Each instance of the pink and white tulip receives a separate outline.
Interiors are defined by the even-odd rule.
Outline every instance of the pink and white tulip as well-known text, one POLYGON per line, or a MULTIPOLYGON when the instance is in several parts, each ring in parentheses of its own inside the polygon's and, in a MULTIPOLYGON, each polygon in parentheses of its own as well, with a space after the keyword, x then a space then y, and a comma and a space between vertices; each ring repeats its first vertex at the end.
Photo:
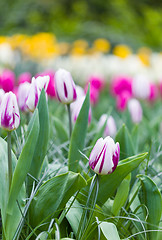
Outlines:
POLYGON ((108 136, 104 139, 102 138, 98 139, 94 147, 91 152, 89 159, 89 165, 92 170, 96 173, 102 175, 106 175, 112 173, 116 168, 117 167, 120 156, 120 146, 118 142, 116 144, 114 141, 110 136, 108 136))
POLYGON ((17 129, 20 123, 20 117, 19 110, 17 102, 16 95, 14 93, 10 92, 7 93, 6 92, 2 100, 0 107, 0 126, 8 131, 11 131, 17 129))
POLYGON ((131 99, 130 101, 129 99, 128 106, 128 110, 130 113, 131 118, 133 123, 137 123, 141 122, 143 114, 142 108, 140 102, 136 99, 131 99))
POLYGON ((46 91, 48 86, 49 80, 49 76, 39 76, 36 78, 32 77, 32 83, 31 83, 27 98, 26 99, 26 104, 29 110, 29 111, 34 112, 35 109, 38 103, 41 92, 44 87, 45 93, 46 91))
POLYGON ((65 104, 69 104, 75 101, 77 97, 76 91, 76 87, 71 75, 70 72, 67 71, 63 69, 59 69, 55 74, 55 81, 56 95, 59 101, 65 104))
POLYGON ((22 110, 20 111, 26 112, 30 111, 29 110, 27 106, 26 102, 29 92, 29 91, 31 84, 28 82, 23 82, 25 83, 21 83, 18 88, 17 95, 18 102, 19 108, 22 110))

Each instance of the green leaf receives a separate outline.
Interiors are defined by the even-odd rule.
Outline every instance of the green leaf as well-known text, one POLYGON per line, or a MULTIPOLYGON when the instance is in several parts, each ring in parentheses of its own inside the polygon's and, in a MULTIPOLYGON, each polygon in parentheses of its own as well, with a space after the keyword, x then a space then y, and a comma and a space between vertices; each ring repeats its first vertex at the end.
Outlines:
POLYGON ((35 149, 36 144, 39 132, 39 125, 38 110, 36 110, 33 116, 33 117, 34 118, 33 125, 27 139, 25 144, 19 157, 13 176, 11 186, 9 197, 9 199, 7 209, 7 213, 9 214, 13 214, 13 207, 23 184, 29 171, 31 164, 31 163, 35 149))
POLYGON ((63 123, 62 122, 62 121, 55 117, 53 117, 54 122, 54 126, 56 130, 57 137, 59 138, 61 144, 62 143, 63 143, 69 140, 68 138, 68 134, 65 128, 64 127, 63 123))
MULTIPOLYGON (((16 201, 14 203, 13 210, 13 214, 11 215, 7 215, 7 212, 6 212, 9 194, 9 188, 8 169, 8 161, 7 148, 7 144, 1 137, 0 139, 0 188, 0 204, 2 220, 3 227, 5 232, 4 233, 7 240, 9 240, 13 238, 14 234, 15 233, 19 223, 22 216, 20 210, 16 201)), ((21 211, 23 211, 25 205, 25 201, 26 195, 25 186, 23 185, 18 196, 17 200, 18 200, 21 211)), ((17 161, 16 157, 12 151, 12 157, 13 169, 15 168, 17 161)))
POLYGON ((129 173, 124 179, 121 183, 117 190, 117 193, 116 193, 112 209, 112 213, 116 216, 118 215, 120 210, 124 205, 127 199, 129 192, 130 187, 131 173, 129 173))
POLYGON ((43 221, 51 216, 53 217, 57 217, 62 209, 63 209, 65 205, 73 194, 78 190, 86 186, 86 182, 82 176, 78 173, 69 172, 52 178, 43 184, 39 189, 32 202, 30 212, 30 222, 32 226, 36 226, 43 221))
POLYGON ((101 222, 100 225, 99 225, 103 233, 107 240, 120 240, 120 238, 116 227, 113 223, 107 222, 101 222))
MULTIPOLYGON (((38 138, 36 142, 35 150, 32 162, 30 169, 30 174, 36 178, 38 178, 40 173, 43 162, 44 159, 47 151, 47 147, 49 134, 49 120, 48 107, 45 93, 44 89, 43 89, 40 96, 37 108, 38 108, 39 115, 39 119, 40 129, 38 138)), ((30 180, 29 183, 31 189, 32 184, 30 180)))
POLYGON ((85 139, 88 125, 88 118, 90 102, 89 99, 89 89, 88 89, 85 100, 83 104, 73 129, 70 143, 68 159, 69 159, 68 164, 69 170, 75 172, 79 171, 78 170, 78 168, 79 160, 81 156, 79 150, 82 151, 84 146, 85 139))
POLYGON ((126 126, 125 125, 124 123, 123 125, 119 130, 116 136, 115 141, 120 143, 120 158, 121 160, 126 158, 135 154, 132 141, 130 134, 126 126))
POLYGON ((110 174, 102 176, 100 176, 100 180, 99 182, 100 184, 98 196, 98 203, 101 205, 103 205, 107 200, 110 196, 112 196, 117 188, 126 176, 136 168, 137 168, 140 163, 146 158, 147 154, 148 153, 144 153, 126 159, 119 162, 119 164, 114 172, 110 174))
MULTIPOLYGON (((147 220, 147 229, 150 230, 157 230, 159 225, 162 212, 162 198, 160 193, 158 189, 156 184, 153 182, 151 178, 145 175, 140 174, 140 175, 137 176, 141 181, 142 188, 139 195, 141 203, 145 204, 148 210, 148 215, 149 213, 147 220)), ((148 236, 149 240, 156 240, 158 232, 156 231, 152 231, 148 233, 148 236)))
MULTIPOLYGON (((83 209, 80 204, 77 200, 75 200, 71 207, 66 215, 66 217, 71 226, 72 229, 75 235, 76 236, 79 225, 80 220, 83 212, 83 209)), ((66 205, 67 209, 68 208, 73 200, 73 196, 68 202, 66 205)))

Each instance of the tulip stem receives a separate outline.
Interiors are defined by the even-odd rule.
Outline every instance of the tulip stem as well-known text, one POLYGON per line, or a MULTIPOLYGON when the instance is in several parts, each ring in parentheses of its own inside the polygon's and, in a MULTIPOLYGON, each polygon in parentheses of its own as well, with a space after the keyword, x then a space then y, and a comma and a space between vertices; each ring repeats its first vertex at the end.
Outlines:
POLYGON ((9 192, 10 190, 12 179, 12 163, 11 148, 11 132, 8 132, 8 136, 7 140, 8 146, 8 168, 9 182, 9 192))
POLYGON ((67 104, 68 115, 69 119, 69 140, 71 138, 72 130, 72 124, 71 115, 70 104, 67 104))

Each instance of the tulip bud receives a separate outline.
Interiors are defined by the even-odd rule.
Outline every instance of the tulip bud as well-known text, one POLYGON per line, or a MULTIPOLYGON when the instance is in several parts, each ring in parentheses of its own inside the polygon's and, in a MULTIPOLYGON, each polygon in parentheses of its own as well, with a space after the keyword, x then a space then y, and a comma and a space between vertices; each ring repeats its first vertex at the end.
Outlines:
POLYGON ((9 92, 5 94, 2 100, 2 102, 0 106, 0 123, 1 127, 9 131, 11 131, 17 129, 20 123, 20 116, 17 101, 15 93, 9 92))
MULTIPOLYGON (((74 124, 77 119, 80 112, 82 106, 85 99, 84 95, 83 97, 78 98, 75 102, 71 104, 72 116, 72 122, 73 120, 74 124)), ((91 107, 89 110, 88 121, 89 125, 90 124, 92 116, 91 107)))
POLYGON ((106 118, 107 120, 106 125, 105 127, 104 134, 105 138, 107 136, 115 137, 117 130, 114 118, 111 116, 108 117, 108 119, 106 114, 104 114, 100 117, 98 125, 99 129, 100 128, 105 124, 106 118))
POLYGON ((142 119, 143 112, 142 109, 140 102, 136 99, 131 99, 130 101, 129 99, 128 105, 128 109, 130 113, 132 121, 135 123, 139 123, 142 119))
POLYGON ((109 136, 108 136, 104 139, 102 138, 98 139, 94 147, 91 152, 89 160, 89 165, 92 170, 98 174, 105 175, 112 173, 116 168, 117 167, 120 155, 120 146, 118 142, 115 144, 114 140, 109 136))
POLYGON ((21 111, 28 112, 29 110, 26 104, 26 100, 28 96, 29 91, 31 84, 29 82, 25 82, 21 84, 20 84, 18 88, 17 94, 18 104, 21 110, 21 111))
POLYGON ((69 104, 74 101, 76 100, 77 96, 76 92, 76 88, 74 82, 70 73, 70 72, 67 71, 63 69, 59 69, 55 74, 55 82, 56 94, 59 101, 65 104, 69 104))
POLYGON ((40 95, 41 93, 41 89, 42 91, 43 87, 46 92, 48 86, 49 80, 49 76, 40 76, 36 78, 33 77, 32 79, 32 83, 31 83, 27 98, 26 99, 26 104, 29 110, 29 111, 34 112, 35 109, 39 100, 40 95))

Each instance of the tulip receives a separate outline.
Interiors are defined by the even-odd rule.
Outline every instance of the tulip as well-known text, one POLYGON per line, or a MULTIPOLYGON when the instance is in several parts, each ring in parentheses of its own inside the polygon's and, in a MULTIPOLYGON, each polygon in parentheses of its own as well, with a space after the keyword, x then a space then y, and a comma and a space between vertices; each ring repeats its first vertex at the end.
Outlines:
POLYGON ((5 93, 3 89, 0 89, 0 105, 2 101, 2 98, 4 97, 5 93))
POLYGON ((17 95, 18 102, 19 108, 22 110, 20 111, 26 112, 30 111, 29 110, 27 105, 26 102, 28 95, 31 84, 29 82, 25 82, 21 84, 20 84, 18 88, 17 95))
POLYGON ((130 112, 131 118, 133 123, 137 123, 141 122, 143 113, 142 108, 140 102, 136 99, 131 99, 130 101, 129 99, 128 106, 128 111, 130 112))
POLYGON ((77 96, 76 92, 76 88, 74 82, 70 73, 70 72, 67 71, 63 69, 59 69, 55 74, 55 81, 56 95, 59 101, 65 104, 69 104, 76 100, 77 96))
POLYGON ((106 118, 107 120, 106 125, 105 127, 104 134, 105 138, 107 136, 115 137, 117 130, 114 118, 111 116, 108 117, 108 119, 106 114, 104 114, 100 117, 98 125, 99 129, 100 128, 105 124, 106 118))
POLYGON ((34 112, 35 109, 38 103, 41 92, 44 87, 45 92, 46 91, 48 86, 49 80, 49 76, 39 76, 36 78, 32 77, 32 82, 30 86, 30 88, 28 92, 28 95, 26 99, 26 104, 29 110, 29 111, 34 112))
POLYGON ((55 73, 53 71, 49 70, 47 71, 46 71, 42 73, 37 74, 36 77, 41 76, 46 76, 48 75, 50 79, 49 78, 49 83, 47 89, 47 91, 46 91, 49 97, 50 96, 51 98, 55 98, 56 96, 55 90, 54 79, 54 75, 55 73))
POLYGON ((19 75, 18 79, 18 83, 21 84, 25 82, 29 82, 30 84, 32 77, 30 72, 23 72, 23 73, 19 75))
POLYGON ((124 91, 119 95, 117 96, 116 101, 116 106, 118 110, 122 112, 123 111, 126 109, 128 101, 131 97, 130 93, 128 91, 124 91))
MULTIPOLYGON (((84 95, 83 97, 78 98, 75 102, 71 104, 72 116, 72 121, 75 123, 77 119, 80 112, 82 106, 85 99, 84 95)), ((92 116, 91 107, 89 110, 88 121, 89 125, 90 124, 92 116)))
POLYGON ((99 91, 100 91, 104 88, 105 82, 104 84, 104 79, 101 78, 96 76, 91 76, 88 82, 90 83, 90 85, 97 89, 99 91))
POLYGON ((132 95, 132 79, 131 79, 127 77, 117 76, 119 77, 114 78, 111 85, 111 91, 114 96, 119 96, 117 95, 123 94, 121 93, 125 91, 129 92, 130 95, 132 95))
POLYGON ((151 102, 155 101, 158 97, 158 89, 156 85, 157 84, 151 83, 150 84, 150 88, 149 101, 151 102))
POLYGON ((0 107, 0 123, 1 127, 9 131, 11 131, 17 129, 20 123, 20 116, 17 101, 15 93, 9 92, 5 94, 2 100, 0 107))
POLYGON ((89 159, 89 165, 92 170, 96 173, 98 174, 105 175, 112 173, 116 168, 117 167, 120 155, 120 146, 118 142, 115 144, 114 140, 109 136, 108 136, 104 139, 102 138, 98 139, 94 147, 91 152, 89 159))
POLYGON ((150 94, 150 85, 148 79, 143 75, 137 75, 133 80, 132 86, 133 94, 135 98, 146 99, 148 99, 150 94))
POLYGON ((15 80, 15 76, 14 72, 10 71, 12 70, 5 69, 7 70, 4 70, 1 76, 1 85, 4 91, 7 92, 12 91, 14 87, 15 80))

